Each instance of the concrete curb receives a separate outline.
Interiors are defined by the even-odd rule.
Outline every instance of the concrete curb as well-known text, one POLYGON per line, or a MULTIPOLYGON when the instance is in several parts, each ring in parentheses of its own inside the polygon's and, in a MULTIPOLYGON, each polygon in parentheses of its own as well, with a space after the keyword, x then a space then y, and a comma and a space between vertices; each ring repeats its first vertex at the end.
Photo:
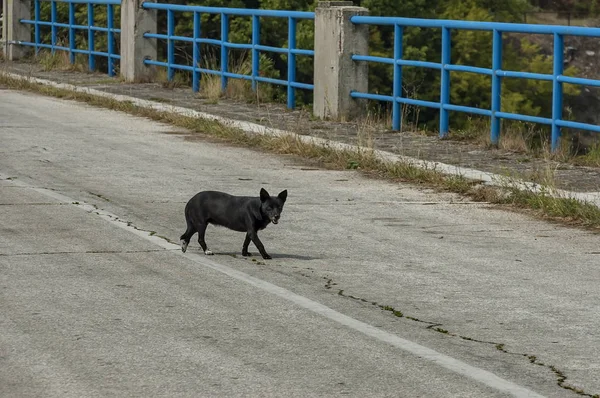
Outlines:
MULTIPOLYGON (((139 107, 164 112, 174 113, 179 115, 215 121, 225 126, 239 129, 247 133, 275 136, 291 136, 305 143, 340 150, 359 151, 360 147, 326 139, 302 135, 288 131, 267 127, 254 123, 230 119, 190 109, 137 98, 123 95, 108 93, 87 87, 83 87, 7 72, 0 70, 0 74, 13 79, 39 84, 70 91, 87 94, 122 102, 128 102, 139 107)), ((486 185, 493 185, 497 186, 507 181, 507 177, 474 169, 450 165, 445 163, 422 160, 375 149, 374 154, 380 159, 387 162, 400 162, 409 164, 428 170, 435 170, 444 174, 462 176, 468 179, 479 181, 486 185)), ((538 184, 514 179, 509 179, 510 185, 520 189, 538 192, 545 190, 550 195, 555 197, 572 198, 584 202, 590 203, 600 207, 600 192, 576 192, 558 189, 550 191, 538 184)))

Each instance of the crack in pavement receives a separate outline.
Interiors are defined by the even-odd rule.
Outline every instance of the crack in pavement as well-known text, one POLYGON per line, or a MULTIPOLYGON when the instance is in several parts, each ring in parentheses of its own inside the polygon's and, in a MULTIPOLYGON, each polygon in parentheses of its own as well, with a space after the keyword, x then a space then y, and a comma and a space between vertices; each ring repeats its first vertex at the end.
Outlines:
POLYGON ((99 198, 107 202, 110 202, 110 200, 104 196, 100 194, 95 193, 90 191, 86 191, 87 193, 91 195, 99 198))
MULTIPOLYGON (((205 259, 196 255, 180 253, 178 244, 166 237, 158 235, 153 231, 144 230, 133 225, 132 221, 127 221, 105 210, 100 209, 96 206, 75 200, 52 189, 32 186, 20 181, 13 180, 14 184, 48 196, 60 202, 70 204, 90 214, 94 214, 116 226, 153 243, 164 249, 193 260, 203 266, 211 269, 270 293, 326 318, 397 348, 422 358, 426 359, 458 374, 463 375, 500 391, 508 392, 516 396, 522 397, 542 396, 526 388, 511 382, 483 369, 477 368, 461 361, 392 334, 338 312, 328 307, 263 280, 251 276, 235 269, 205 259)), ((330 280, 329 285, 335 285, 330 280)), ((3 176, 0 172, 0 181, 3 176)))
MULTIPOLYGON (((572 385, 567 384, 567 378, 566 373, 551 364, 547 364, 539 360, 536 355, 525 353, 510 352, 505 348, 505 344, 489 341, 481 340, 451 332, 445 329, 441 328, 442 324, 423 320, 410 316, 405 315, 400 311, 391 306, 380 304, 380 303, 345 293, 343 289, 339 289, 337 294, 343 297, 364 303, 368 303, 378 308, 383 311, 391 312, 395 316, 399 318, 404 318, 416 322, 428 324, 426 328, 451 337, 456 337, 460 339, 477 343, 492 345, 499 351, 506 354, 520 356, 527 358, 532 364, 547 368, 555 375, 558 386, 564 389, 569 390, 579 395, 594 398, 600 398, 600 394, 592 394, 572 385)), ((333 286, 338 285, 331 278, 323 277, 326 281, 325 288, 331 290, 333 286)))
POLYGON ((24 203, 0 203, 0 206, 61 206, 68 205, 71 203, 42 203, 26 202, 24 203))
POLYGON ((145 250, 97 250, 75 251, 66 251, 44 252, 32 252, 10 253, 0 253, 0 257, 25 256, 48 255, 82 254, 117 254, 140 253, 161 252, 176 251, 179 249, 147 249, 145 250))
MULTIPOLYGON (((171 244, 178 244, 165 236, 157 235, 155 231, 150 231, 139 228, 130 221, 124 220, 115 215, 100 209, 95 205, 83 202, 75 201, 66 196, 61 194, 50 188, 37 188, 21 182, 12 177, 4 178, 0 174, 0 180, 10 181, 21 187, 30 189, 44 194, 58 200, 62 204, 69 204, 79 208, 90 214, 95 214, 105 219, 121 224, 122 228, 131 228, 146 234, 146 239, 153 241, 163 247, 162 249, 131 251, 100 251, 72 252, 58 252, 36 253, 39 254, 70 254, 93 253, 125 253, 148 252, 168 252, 179 251, 179 249, 169 248, 158 242, 160 241, 167 242, 171 244)), ((391 312, 394 316, 408 319, 417 322, 428 324, 427 328, 455 337, 470 341, 495 345, 496 349, 504 353, 515 355, 520 355, 528 358, 531 363, 541 366, 546 367, 554 372, 557 377, 557 384, 564 389, 570 390, 578 394, 594 398, 600 398, 600 396, 587 393, 582 390, 570 385, 566 384, 567 378, 565 374, 554 366, 545 364, 538 360, 536 356, 529 354, 522 354, 510 352, 504 348, 504 344, 479 340, 459 335, 440 328, 441 324, 432 322, 424 321, 414 317, 406 316, 400 311, 390 306, 384 305, 358 297, 344 293, 344 289, 339 289, 338 294, 343 297, 367 303, 376 306, 382 310, 391 312)), ((325 286, 328 290, 337 285, 331 278, 324 277, 328 280, 325 286)), ((29 253, 18 253, 12 255, 32 255, 29 253)), ((104 199, 102 196, 91 193, 94 195, 104 199)), ((7 254, 0 254, 0 256, 7 256, 7 254)))

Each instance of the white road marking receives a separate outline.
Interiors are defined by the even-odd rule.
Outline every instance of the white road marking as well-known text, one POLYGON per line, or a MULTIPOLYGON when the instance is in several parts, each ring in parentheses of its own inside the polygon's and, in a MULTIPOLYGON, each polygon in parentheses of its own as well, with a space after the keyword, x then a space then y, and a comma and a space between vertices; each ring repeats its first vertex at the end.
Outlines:
POLYGON ((158 246, 202 265, 289 301, 299 306, 366 335, 439 365, 458 374, 465 376, 499 391, 517 397, 526 397, 535 398, 543 396, 524 387, 504 379, 488 371, 478 368, 429 348, 380 329, 343 314, 322 304, 278 286, 229 267, 217 263, 195 253, 182 253, 179 245, 170 242, 147 231, 141 230, 111 213, 74 199, 49 189, 33 186, 17 179, 9 179, 8 175, 0 174, 0 180, 10 181, 16 186, 30 189, 40 194, 79 208, 85 211, 96 215, 115 226, 125 230, 158 246))

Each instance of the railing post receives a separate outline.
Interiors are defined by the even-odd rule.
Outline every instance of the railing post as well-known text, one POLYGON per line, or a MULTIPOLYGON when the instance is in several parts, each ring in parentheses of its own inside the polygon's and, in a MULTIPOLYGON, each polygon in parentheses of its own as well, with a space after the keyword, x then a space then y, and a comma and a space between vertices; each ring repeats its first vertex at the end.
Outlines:
POLYGON ((287 107, 292 110, 295 106, 295 89, 291 84, 296 81, 296 55, 291 51, 296 49, 296 30, 297 24, 294 18, 290 17, 288 20, 288 75, 287 98, 287 107))
POLYGON ((68 35, 69 37, 69 59, 71 64, 75 64, 75 58, 76 54, 74 50, 76 49, 76 41, 75 30, 73 27, 75 24, 75 3, 68 3, 69 21, 68 35))
POLYGON ((114 59, 113 57, 115 53, 114 46, 114 6, 111 4, 107 4, 107 30, 108 28, 107 37, 107 42, 108 62, 107 71, 109 76, 114 76, 114 59))
POLYGON ((34 3, 34 21, 36 22, 34 26, 34 33, 35 51, 36 57, 38 54, 40 49, 39 45, 41 42, 40 26, 39 24, 41 13, 41 9, 40 0, 35 0, 34 3))
POLYGON ((402 66, 397 62, 403 57, 403 27, 397 24, 394 27, 394 58, 393 81, 393 96, 394 98, 392 112, 392 125, 394 131, 398 131, 401 129, 402 119, 400 102, 398 102, 398 98, 402 97, 402 66))
POLYGON ((55 53, 55 46, 59 45, 58 44, 57 42, 58 32, 58 28, 56 25, 58 18, 57 5, 56 1, 51 0, 51 54, 54 55, 55 53))
POLYGON ((194 70, 192 74, 192 88, 194 92, 198 92, 200 88, 200 73, 197 69, 203 67, 200 65, 201 55, 201 44, 196 40, 199 40, 201 35, 201 17, 199 12, 193 12, 193 36, 194 40, 193 47, 193 52, 192 56, 193 60, 193 66, 194 70))
POLYGON ((156 2, 156 0, 122 0, 121 7, 121 51, 120 74, 126 81, 135 82, 152 81, 156 69, 152 66, 143 64, 145 59, 157 59, 157 44, 156 39, 148 39, 143 37, 144 33, 157 33, 157 10, 143 9, 142 4, 144 1, 149 2, 156 2))
POLYGON ((167 44, 167 77, 168 81, 172 81, 174 77, 175 69, 171 65, 175 64, 175 42, 171 37, 175 35, 175 19, 173 10, 167 10, 167 37, 168 35, 167 44))
POLYGON ((220 61, 221 79, 221 90, 224 94, 225 90, 226 92, 228 79, 225 74, 228 73, 228 66, 229 60, 228 56, 229 52, 229 48, 225 45, 229 40, 229 15, 221 12, 221 57, 220 61))
POLYGON ((95 63, 95 56, 91 52, 95 51, 95 33, 93 29, 95 19, 94 10, 94 4, 88 2, 87 8, 88 16, 87 14, 88 20, 88 48, 90 52, 88 56, 88 66, 90 71, 95 71, 96 68, 95 63))
POLYGON ((501 88, 502 82, 501 77, 498 73, 502 68, 502 32, 494 29, 493 35, 492 74, 491 111, 492 111, 491 120, 491 141, 492 145, 498 145, 499 141, 501 125, 501 119, 496 114, 501 111, 501 88))
POLYGON ((318 118, 328 118, 346 120, 361 114, 367 109, 363 101, 351 98, 351 91, 368 92, 368 66, 366 62, 356 62, 351 59, 353 54, 368 54, 368 25, 355 25, 350 22, 351 17, 368 15, 368 9, 353 6, 351 1, 319 1, 315 14, 314 61, 314 89, 313 112, 318 118))
POLYGON ((450 103, 450 71, 446 69, 447 65, 451 64, 451 36, 450 29, 446 27, 442 27, 442 45, 441 68, 441 81, 440 104, 440 129, 439 134, 440 138, 444 138, 448 135, 449 127, 449 111, 443 107, 450 103))
POLYGON ((19 23, 21 19, 31 19, 31 0, 4 0, 3 5, 3 25, 2 29, 3 51, 4 56, 9 60, 17 60, 27 55, 29 48, 18 44, 20 42, 31 42, 31 30, 29 25, 19 23))
POLYGON ((255 14, 252 18, 252 44, 253 48, 251 53, 252 55, 252 90, 255 91, 257 90, 257 82, 256 77, 258 77, 260 73, 260 51, 255 47, 260 45, 260 17, 255 14))
POLYGON ((554 32, 554 44, 553 67, 553 89, 552 112, 551 150, 553 152, 558 150, 561 132, 560 126, 556 124, 557 121, 562 119, 563 107, 563 83, 559 81, 559 77, 564 73, 564 42, 563 35, 554 32))

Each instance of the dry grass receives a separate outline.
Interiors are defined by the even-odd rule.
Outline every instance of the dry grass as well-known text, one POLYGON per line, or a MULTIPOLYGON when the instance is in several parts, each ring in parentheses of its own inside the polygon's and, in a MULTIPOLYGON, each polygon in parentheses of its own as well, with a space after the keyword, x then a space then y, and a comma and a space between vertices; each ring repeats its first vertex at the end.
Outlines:
POLYGON ((573 163, 577 165, 591 167, 600 167, 600 143, 596 143, 589 148, 586 154, 574 158, 573 163))
MULTIPOLYGON (((225 98, 250 102, 258 102, 271 100, 273 96, 273 90, 267 85, 258 84, 256 92, 253 90, 251 81, 247 79, 233 78, 228 78, 225 91, 222 90, 222 79, 218 74, 208 73, 200 73, 200 84, 198 96, 212 103, 217 103, 221 98, 225 98)), ((168 73, 166 68, 158 68, 154 79, 161 84, 163 88, 167 88, 172 89, 184 87, 191 87, 191 72, 175 71, 173 79, 168 80, 168 73)), ((252 72, 252 61, 248 51, 237 55, 230 54, 228 68, 228 72, 235 74, 250 76, 252 72)), ((208 53, 203 56, 202 61, 199 67, 206 70, 220 71, 221 66, 219 60, 215 54, 208 53)), ((263 65, 269 65, 273 62, 264 54, 260 54, 259 64, 263 65)))
POLYGON ((420 184, 440 190, 458 193, 474 200, 508 206, 514 209, 526 209, 532 211, 538 217, 596 229, 600 228, 600 208, 574 199, 551 196, 553 189, 551 171, 541 173, 547 188, 539 192, 520 189, 513 179, 508 178, 498 187, 482 186, 461 176, 448 176, 434 169, 422 168, 407 162, 392 162, 382 161, 368 146, 354 150, 340 150, 303 141, 296 135, 287 135, 279 137, 265 135, 249 134, 237 129, 226 127, 216 122, 152 109, 138 107, 129 102, 121 102, 88 94, 50 87, 11 78, 0 73, 0 83, 14 89, 27 90, 51 96, 85 102, 92 105, 125 112, 178 126, 207 137, 215 138, 228 143, 275 153, 293 155, 316 162, 323 167, 335 169, 356 169, 374 176, 394 181, 405 181, 415 184, 420 184))
MULTIPOLYGON (((271 100, 273 97, 273 89, 270 84, 264 84, 258 83, 256 91, 253 90, 251 81, 247 79, 233 78, 228 78, 226 90, 223 93, 221 79, 219 75, 207 73, 202 73, 201 78, 199 96, 216 103, 220 98, 224 97, 230 99, 257 103, 271 100)), ((251 76, 252 72, 252 59, 249 52, 243 52, 234 54, 230 52, 228 70, 230 73, 242 75, 251 76)), ((203 58, 201 66, 204 69, 220 71, 220 62, 215 55, 210 53, 203 58)), ((266 54, 259 54, 259 65, 263 66, 272 64, 272 62, 266 54)))
POLYGON ((87 56, 80 54, 75 54, 75 62, 71 64, 69 53, 66 51, 57 50, 53 55, 50 50, 42 50, 34 57, 42 67, 44 71, 59 70, 63 71, 84 72, 88 72, 89 68, 87 56))
MULTIPOLYGON (((549 133, 530 123, 505 121, 497 148, 503 151, 518 153, 552 162, 558 162, 595 167, 600 167, 600 149, 593 147, 588 151, 588 155, 578 156, 569 135, 564 135, 560 141, 560 146, 555 152, 551 150, 549 133)), ((451 139, 468 141, 486 148, 492 148, 490 132, 490 121, 486 119, 471 119, 465 129, 450 132, 451 139)))
POLYGON ((160 83, 163 88, 172 89, 190 86, 190 79, 188 73, 179 71, 175 71, 172 79, 170 81, 168 78, 168 72, 166 68, 157 68, 155 74, 155 82, 160 83))

